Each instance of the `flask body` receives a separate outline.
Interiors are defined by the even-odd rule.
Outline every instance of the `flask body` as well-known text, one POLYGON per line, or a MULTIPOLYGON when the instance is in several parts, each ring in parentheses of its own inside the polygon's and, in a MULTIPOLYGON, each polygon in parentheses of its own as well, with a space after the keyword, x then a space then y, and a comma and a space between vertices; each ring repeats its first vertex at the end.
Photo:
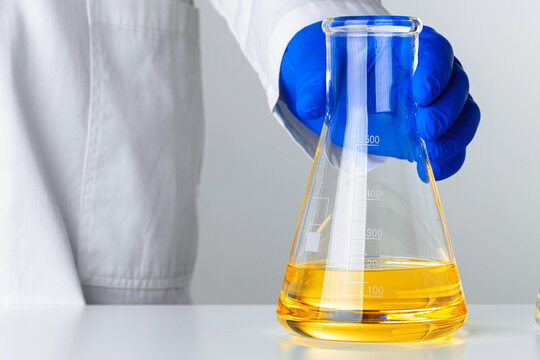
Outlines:
POLYGON ((417 58, 417 37, 422 25, 416 18, 385 16, 330 18, 323 23, 327 44, 327 112, 301 212, 277 310, 278 318, 282 325, 298 335, 327 340, 385 342, 429 340, 451 334, 463 325, 467 316, 467 309, 439 198, 425 145, 415 129, 415 105, 412 95, 412 80, 417 58))

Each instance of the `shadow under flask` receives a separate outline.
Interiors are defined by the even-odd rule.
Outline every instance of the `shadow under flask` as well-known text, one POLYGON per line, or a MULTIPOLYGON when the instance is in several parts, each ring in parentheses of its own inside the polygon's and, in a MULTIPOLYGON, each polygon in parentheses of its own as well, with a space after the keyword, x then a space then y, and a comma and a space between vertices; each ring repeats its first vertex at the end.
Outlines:
POLYGON ((315 157, 277 309, 278 319, 285 328, 299 335, 317 339, 345 341, 388 342, 429 340, 446 336, 458 330, 466 321, 467 309, 439 198, 424 141, 419 136, 415 125, 416 106, 412 94, 412 79, 417 60, 418 35, 423 27, 417 18, 398 16, 358 16, 327 19, 323 24, 327 46, 327 112, 315 157))

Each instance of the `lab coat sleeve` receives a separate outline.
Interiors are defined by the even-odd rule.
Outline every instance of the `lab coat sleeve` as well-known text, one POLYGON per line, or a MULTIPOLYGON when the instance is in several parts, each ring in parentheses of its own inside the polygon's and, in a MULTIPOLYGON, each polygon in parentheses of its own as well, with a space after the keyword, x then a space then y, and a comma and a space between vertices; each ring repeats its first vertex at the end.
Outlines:
POLYGON ((288 43, 295 34, 304 27, 329 17, 352 15, 372 15, 388 13, 379 0, 210 0, 214 7, 225 19, 245 55, 258 75, 266 92, 268 104, 274 115, 287 130, 294 140, 312 157, 315 152, 318 140, 318 136, 297 119, 289 110, 284 102, 280 100, 279 87, 279 77, 281 60, 288 43))

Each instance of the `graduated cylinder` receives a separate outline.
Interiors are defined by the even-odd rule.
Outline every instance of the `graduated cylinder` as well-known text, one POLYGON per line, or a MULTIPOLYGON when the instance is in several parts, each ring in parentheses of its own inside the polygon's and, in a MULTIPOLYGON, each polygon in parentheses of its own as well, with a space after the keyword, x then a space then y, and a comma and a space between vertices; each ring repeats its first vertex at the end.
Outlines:
POLYGON ((417 18, 385 16, 363 16, 328 19, 323 23, 327 44, 327 113, 309 181, 277 310, 278 319, 285 328, 301 336, 327 340, 385 342, 427 340, 449 335, 461 327, 466 320, 467 310, 443 214, 424 142, 419 136, 415 124, 416 105, 412 95, 412 79, 417 59, 417 38, 422 26, 417 18))

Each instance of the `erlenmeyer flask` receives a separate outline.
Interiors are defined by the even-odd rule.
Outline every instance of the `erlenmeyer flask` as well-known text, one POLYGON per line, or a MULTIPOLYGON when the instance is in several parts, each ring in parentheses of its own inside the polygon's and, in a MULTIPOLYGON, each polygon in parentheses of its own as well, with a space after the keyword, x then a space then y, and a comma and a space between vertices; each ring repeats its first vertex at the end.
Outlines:
POLYGON ((424 142, 416 131, 415 119, 416 105, 412 96, 412 77, 416 66, 418 37, 422 27, 417 18, 387 16, 362 16, 328 19, 323 23, 327 44, 327 113, 313 165, 277 310, 279 320, 284 327, 299 335, 328 340, 386 342, 428 340, 451 334, 461 327, 466 320, 467 310, 443 214, 424 142))

